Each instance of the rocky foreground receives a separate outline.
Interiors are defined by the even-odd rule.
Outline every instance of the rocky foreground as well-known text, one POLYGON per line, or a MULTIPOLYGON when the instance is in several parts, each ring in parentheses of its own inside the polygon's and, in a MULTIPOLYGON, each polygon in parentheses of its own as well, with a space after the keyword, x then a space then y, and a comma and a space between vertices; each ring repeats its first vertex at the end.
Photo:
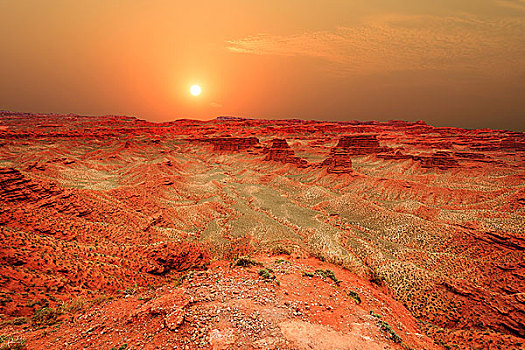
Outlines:
POLYGON ((119 116, 40 115, 0 112, 0 346, 36 348, 209 348, 342 349, 403 348, 522 349, 525 335, 525 135, 519 132, 431 127, 422 122, 357 122, 275 121, 222 118, 207 122, 184 120, 160 124, 119 116), (258 263, 235 266, 241 257, 258 263))
POLYGON ((126 295, 110 300, 98 301, 97 305, 64 315, 59 315, 63 320, 61 324, 52 323, 44 329, 31 330, 26 333, 32 349, 106 349, 124 347, 128 349, 373 349, 438 349, 431 339, 421 333, 415 320, 401 304, 369 282, 337 267, 332 271, 333 266, 313 259, 296 259, 285 256, 250 260, 255 264, 242 267, 220 262, 214 263, 209 269, 184 275, 182 282, 167 284, 161 287, 129 290, 126 295), (331 270, 337 281, 322 274, 331 270))

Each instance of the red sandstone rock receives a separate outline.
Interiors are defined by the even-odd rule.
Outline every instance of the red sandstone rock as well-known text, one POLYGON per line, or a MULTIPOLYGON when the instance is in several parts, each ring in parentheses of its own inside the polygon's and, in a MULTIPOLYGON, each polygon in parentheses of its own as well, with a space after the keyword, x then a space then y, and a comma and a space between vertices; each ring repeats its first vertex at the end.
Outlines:
POLYGON ((333 148, 332 153, 346 153, 352 155, 364 155, 385 152, 388 148, 380 146, 379 142, 376 134, 355 134, 351 135, 342 136, 339 140, 338 144, 333 148))
POLYGON ((300 158, 295 156, 293 150, 289 146, 285 139, 272 139, 272 146, 267 150, 267 154, 264 160, 269 161, 275 161, 283 163, 288 163, 295 164, 301 167, 305 167, 307 164, 306 160, 300 158))
POLYGON ((377 135, 373 134, 355 134, 353 135, 347 135, 340 138, 337 145, 332 149, 329 156, 321 164, 322 167, 326 167, 329 173, 335 173, 339 174, 344 173, 352 173, 352 165, 351 156, 362 155, 377 153, 386 151, 387 147, 381 147, 377 139, 377 135))
POLYGON ((437 168, 443 170, 445 170, 459 166, 457 160, 452 157, 449 152, 445 152, 440 151, 436 152, 429 156, 424 156, 414 157, 415 159, 421 161, 421 168, 437 168))
POLYGON ((255 137, 218 137, 216 138, 204 139, 209 143, 213 144, 215 151, 223 151, 236 152, 252 148, 259 145, 259 140, 255 137))
POLYGON ((353 173, 352 167, 352 163, 351 158, 349 154, 344 152, 339 153, 333 153, 326 159, 322 162, 321 166, 327 168, 327 172, 330 173, 340 174, 345 173, 353 173))

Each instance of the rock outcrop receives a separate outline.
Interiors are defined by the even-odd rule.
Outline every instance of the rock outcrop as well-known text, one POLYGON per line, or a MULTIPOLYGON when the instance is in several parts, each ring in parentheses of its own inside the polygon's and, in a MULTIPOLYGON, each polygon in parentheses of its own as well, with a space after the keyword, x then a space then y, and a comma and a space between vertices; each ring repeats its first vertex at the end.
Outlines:
POLYGON ((259 145, 259 140, 255 137, 218 137, 216 138, 212 138, 207 141, 214 145, 214 151, 221 151, 236 152, 252 148, 259 145))
POLYGON ((35 202, 40 199, 46 199, 63 192, 58 187, 50 185, 48 186, 43 186, 38 183, 27 178, 19 171, 13 168, 0 168, 0 193, 3 201, 10 202, 35 202))
MULTIPOLYGON (((459 166, 458 162, 452 154, 448 152, 440 151, 430 154, 418 155, 406 154, 399 150, 390 151, 379 154, 376 157, 387 160, 404 160, 411 159, 420 162, 422 168, 430 169, 435 168, 443 170, 446 170, 451 168, 455 168, 459 166)), ((478 160, 483 158, 477 156, 477 154, 468 153, 464 158, 469 159, 474 159, 478 160)))
POLYGON ((330 173, 340 174, 347 173, 353 173, 352 166, 352 162, 349 154, 344 152, 339 152, 330 155, 329 157, 322 162, 321 166, 327 168, 327 172, 330 173))
POLYGON ((417 156, 413 159, 420 161, 422 168, 437 168, 442 170, 446 170, 448 169, 457 167, 458 163, 456 159, 448 152, 438 151, 429 156, 417 156))
POLYGON ((350 135, 342 136, 339 141, 337 145, 332 149, 331 155, 336 153, 354 155, 365 155, 377 153, 385 152, 389 149, 386 147, 381 147, 378 140, 376 134, 356 134, 350 135))
POLYGON ((351 156, 372 154, 381 152, 385 152, 388 148, 380 146, 379 142, 375 134, 358 134, 352 135, 342 136, 336 146, 331 151, 328 157, 321 163, 321 167, 325 167, 329 173, 334 173, 338 174, 345 173, 352 173, 352 165, 351 156))
POLYGON ((295 156, 293 151, 290 147, 285 139, 279 139, 277 138, 272 140, 272 146, 267 150, 267 154, 264 160, 269 161, 275 161, 283 163, 288 163, 295 164, 300 167, 304 167, 307 166, 307 161, 295 156))

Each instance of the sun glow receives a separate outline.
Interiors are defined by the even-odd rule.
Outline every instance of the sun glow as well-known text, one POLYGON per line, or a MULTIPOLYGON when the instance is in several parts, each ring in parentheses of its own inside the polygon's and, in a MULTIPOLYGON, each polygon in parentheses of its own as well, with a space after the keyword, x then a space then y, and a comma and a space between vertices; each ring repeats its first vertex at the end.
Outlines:
POLYGON ((198 85, 192 85, 190 88, 190 93, 194 96, 199 96, 202 92, 202 88, 198 85))

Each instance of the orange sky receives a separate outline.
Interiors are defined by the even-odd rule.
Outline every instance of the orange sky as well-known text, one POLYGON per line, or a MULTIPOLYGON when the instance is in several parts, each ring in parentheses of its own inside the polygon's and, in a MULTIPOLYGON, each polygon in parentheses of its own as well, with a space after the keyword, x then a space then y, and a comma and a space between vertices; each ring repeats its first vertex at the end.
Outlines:
POLYGON ((190 118, 210 119, 220 115, 233 115, 264 118, 292 118, 342 120, 387 120, 391 119, 424 120, 432 124, 476 128, 486 127, 520 130, 525 129, 525 0, 263 0, 122 1, 96 0, 85 1, 57 0, 0 0, 0 48, 0 109, 20 111, 90 114, 126 114, 156 121, 190 118), (203 93, 199 98, 189 95, 189 87, 196 83, 202 85, 203 93))

